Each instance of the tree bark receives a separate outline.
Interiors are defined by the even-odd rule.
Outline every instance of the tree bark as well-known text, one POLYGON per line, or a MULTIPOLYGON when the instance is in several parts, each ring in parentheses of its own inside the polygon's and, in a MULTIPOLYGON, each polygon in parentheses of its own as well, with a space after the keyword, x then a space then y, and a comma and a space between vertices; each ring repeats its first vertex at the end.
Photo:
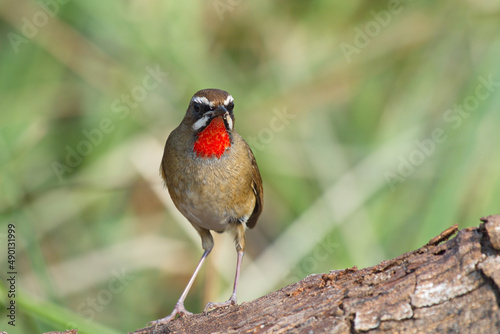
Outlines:
POLYGON ((208 313, 178 318, 165 325, 137 330, 134 334, 187 333, 191 334, 216 333, 325 333, 333 334, 358 333, 500 333, 500 215, 482 218, 483 223, 477 228, 462 229, 453 239, 447 240, 458 231, 457 225, 448 229, 419 249, 365 269, 352 268, 332 271, 327 274, 311 275, 298 282, 248 303, 215 310, 208 313))

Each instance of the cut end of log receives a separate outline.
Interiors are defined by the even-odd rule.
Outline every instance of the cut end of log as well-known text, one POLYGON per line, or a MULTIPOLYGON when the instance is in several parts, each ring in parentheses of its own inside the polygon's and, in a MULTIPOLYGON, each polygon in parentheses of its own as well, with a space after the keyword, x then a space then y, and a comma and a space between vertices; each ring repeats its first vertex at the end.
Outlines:
POLYGON ((481 227, 485 229, 488 236, 489 240, 493 248, 500 251, 500 215, 491 215, 493 216, 489 216, 481 218, 481 221, 485 222, 483 223, 481 227))

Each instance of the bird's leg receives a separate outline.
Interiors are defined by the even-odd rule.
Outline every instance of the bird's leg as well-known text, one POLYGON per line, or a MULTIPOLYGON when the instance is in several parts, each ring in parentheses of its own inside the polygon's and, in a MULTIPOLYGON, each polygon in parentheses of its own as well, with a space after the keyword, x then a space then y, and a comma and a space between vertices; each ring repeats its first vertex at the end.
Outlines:
POLYGON ((208 237, 204 234, 198 230, 202 238, 202 243, 205 250, 188 283, 179 299, 176 304, 171 314, 161 319, 154 321, 149 322, 147 326, 156 326, 161 324, 165 324, 174 319, 179 314, 180 316, 187 315, 191 315, 192 313, 186 310, 184 306, 184 302, 187 295, 193 283, 205 260, 211 251, 213 247, 213 240, 211 235, 209 231, 205 230, 208 234, 208 237))
POLYGON ((206 312, 213 308, 217 308, 230 305, 237 305, 237 288, 240 274, 241 266, 244 254, 245 242, 245 226, 242 224, 238 224, 241 225, 236 228, 235 244, 236 244, 237 257, 236 272, 233 287, 233 291, 231 297, 225 302, 220 303, 210 302, 204 307, 204 312, 206 312))
POLYGON ((243 251, 238 251, 237 254, 237 261, 235 278, 233 287, 233 291, 231 296, 227 301, 219 303, 211 302, 207 303, 204 309, 204 312, 206 312, 210 310, 210 309, 222 307, 224 306, 235 305, 237 304, 237 287, 240 273, 241 265, 244 253, 243 251))

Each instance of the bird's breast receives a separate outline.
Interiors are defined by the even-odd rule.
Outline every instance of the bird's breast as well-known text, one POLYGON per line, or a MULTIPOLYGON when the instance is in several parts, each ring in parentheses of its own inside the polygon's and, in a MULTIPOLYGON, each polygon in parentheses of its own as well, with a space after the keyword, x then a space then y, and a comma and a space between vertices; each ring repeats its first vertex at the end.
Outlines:
POLYGON ((251 187, 251 167, 246 155, 242 155, 239 143, 237 140, 220 158, 214 157, 208 158, 199 156, 192 152, 188 154, 178 146, 171 146, 167 155, 171 159, 164 164, 166 177, 166 184, 173 201, 181 213, 193 224, 206 229, 222 232, 228 227, 229 222, 250 216, 255 205, 255 196, 251 187))

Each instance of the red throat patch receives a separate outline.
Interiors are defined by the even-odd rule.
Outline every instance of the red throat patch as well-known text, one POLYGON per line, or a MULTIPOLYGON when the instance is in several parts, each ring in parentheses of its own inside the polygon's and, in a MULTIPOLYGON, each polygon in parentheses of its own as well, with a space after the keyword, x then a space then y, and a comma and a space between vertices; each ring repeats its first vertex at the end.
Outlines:
POLYGON ((197 135, 198 138, 194 144, 194 151, 198 157, 209 158, 213 156, 220 158, 227 148, 231 146, 229 135, 226 130, 222 117, 215 117, 210 123, 204 130, 197 135))

